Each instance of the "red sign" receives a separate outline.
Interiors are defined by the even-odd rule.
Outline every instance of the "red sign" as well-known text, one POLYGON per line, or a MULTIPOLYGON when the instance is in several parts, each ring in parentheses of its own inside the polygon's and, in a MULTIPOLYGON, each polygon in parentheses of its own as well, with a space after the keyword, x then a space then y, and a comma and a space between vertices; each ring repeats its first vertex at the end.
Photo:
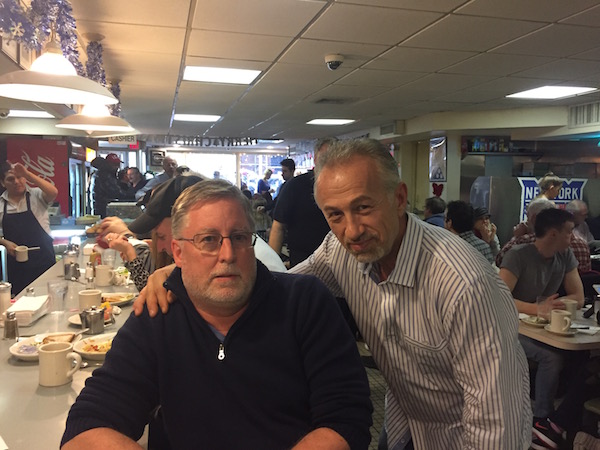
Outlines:
POLYGON ((7 159, 13 164, 18 162, 24 165, 28 170, 44 179, 49 181, 57 187, 58 191, 58 195, 55 201, 60 202, 61 212, 67 216, 69 209, 68 141, 62 140, 26 139, 13 138, 7 140, 7 159))

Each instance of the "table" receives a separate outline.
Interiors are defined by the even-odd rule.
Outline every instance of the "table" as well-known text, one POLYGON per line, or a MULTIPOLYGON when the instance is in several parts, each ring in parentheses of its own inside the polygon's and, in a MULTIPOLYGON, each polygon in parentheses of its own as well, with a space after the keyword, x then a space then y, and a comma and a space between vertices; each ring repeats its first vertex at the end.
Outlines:
MULTIPOLYGON (((561 336, 547 331, 543 328, 537 328, 519 321, 519 334, 523 335, 546 344, 560 349, 576 351, 583 350, 595 350, 600 349, 600 331, 594 335, 590 335, 581 333, 577 333, 573 336, 561 336)), ((599 327, 595 319, 587 319, 583 318, 581 310, 578 310, 575 319, 575 323, 590 326, 599 327)))
MULTIPOLYGON (((63 433, 68 412, 87 379, 96 367, 91 365, 74 373, 73 383, 58 387, 42 387, 38 385, 38 362, 27 362, 19 360, 9 353, 9 348, 15 341, 0 340, 0 435, 10 450, 22 450, 58 448, 63 433)), ((68 317, 77 313, 79 290, 85 289, 85 285, 71 280, 66 301, 66 311, 47 314, 29 327, 19 327, 21 336, 58 331, 77 331, 77 328, 67 322, 68 317)), ((29 286, 35 288, 35 295, 47 294, 47 281, 64 278, 63 263, 59 261, 29 286)), ((118 330, 124 323, 132 310, 131 305, 122 307, 122 313, 115 317, 116 323, 107 328, 106 332, 118 330)), ((98 288, 105 292, 138 292, 134 284, 127 286, 111 286, 98 288)), ((88 257, 81 255, 79 265, 83 268, 88 257)), ((145 437, 139 442, 144 443, 145 437)))

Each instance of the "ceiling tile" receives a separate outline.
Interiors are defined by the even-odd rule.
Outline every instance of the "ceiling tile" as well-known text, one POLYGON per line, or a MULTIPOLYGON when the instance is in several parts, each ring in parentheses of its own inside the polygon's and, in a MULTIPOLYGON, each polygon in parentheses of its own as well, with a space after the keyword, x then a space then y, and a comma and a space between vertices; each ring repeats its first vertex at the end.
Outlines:
POLYGON ((408 39, 403 43, 408 46, 438 49, 473 51, 483 52, 542 27, 541 23, 480 17, 460 16, 453 15, 445 17, 434 26, 428 28, 408 39))
POLYGON ((364 66, 369 69, 397 70, 421 72, 434 72, 466 59, 478 53, 472 52, 427 49, 399 46, 391 49, 387 52, 371 61, 364 66))
POLYGON ((215 31, 197 30, 191 32, 187 54, 190 56, 197 57, 220 58, 239 60, 271 61, 277 57, 290 42, 290 38, 284 37, 256 35, 251 35, 239 33, 227 33, 215 31))
POLYGON ((393 45, 399 43, 415 32, 430 24, 442 16, 438 13, 411 11, 335 3, 326 12, 313 23, 303 37, 335 41, 358 42, 372 44, 384 44, 393 45))
POLYGON ((539 66, 554 60, 550 57, 541 57, 517 55, 509 55, 493 53, 483 53, 441 70, 441 72, 447 73, 487 75, 500 77, 512 74, 529 68, 539 66))
POLYGON ((294 42, 281 58, 279 62, 299 64, 306 64, 324 66, 324 57, 328 54, 340 54, 344 56, 343 68, 349 68, 358 67, 388 49, 390 46, 347 42, 306 39, 299 39, 294 42))
POLYGON ((597 4, 597 0, 571 0, 567 1, 559 0, 529 0, 525 1, 515 0, 505 0, 501 1, 493 0, 475 0, 466 3, 466 5, 457 9, 457 14, 466 14, 476 16, 490 17, 510 19, 544 21, 549 23, 554 22, 577 13, 583 9, 589 8, 597 4))

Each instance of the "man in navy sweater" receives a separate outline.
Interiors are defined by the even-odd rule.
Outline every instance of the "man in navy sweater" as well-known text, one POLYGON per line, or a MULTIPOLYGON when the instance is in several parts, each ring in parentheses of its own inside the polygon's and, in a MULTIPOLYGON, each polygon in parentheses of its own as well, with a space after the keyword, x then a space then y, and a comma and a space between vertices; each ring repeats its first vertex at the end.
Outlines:
POLYGON ((224 180, 208 180, 188 188, 174 204, 172 218, 172 248, 177 267, 166 283, 181 301, 171 306, 169 314, 150 318, 146 310, 140 317, 131 316, 115 338, 103 367, 96 370, 70 411, 62 444, 64 449, 135 448, 152 411, 160 405, 164 432, 171 448, 250 449, 367 449, 370 440, 371 406, 368 383, 355 343, 332 296, 321 282, 310 276, 270 273, 254 256, 255 235, 249 203, 239 190, 224 180))

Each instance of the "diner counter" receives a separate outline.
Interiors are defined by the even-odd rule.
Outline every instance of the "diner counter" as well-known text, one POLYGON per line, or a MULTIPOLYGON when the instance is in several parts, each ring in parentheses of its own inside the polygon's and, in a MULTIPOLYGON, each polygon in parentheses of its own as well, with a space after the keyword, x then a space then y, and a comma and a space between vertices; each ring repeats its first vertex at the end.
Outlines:
MULTIPOLYGON (((89 361, 89 366, 75 372, 72 383, 58 387, 43 387, 38 385, 39 366, 37 361, 33 362, 22 361, 11 355, 9 349, 16 341, 0 340, 0 388, 2 392, 0 396, 0 436, 6 444, 6 448, 13 450, 58 449, 69 410, 84 385, 86 379, 98 365, 98 361, 89 361)), ((68 321, 69 317, 78 313, 78 291, 85 289, 85 285, 76 281, 69 281, 69 291, 66 298, 64 311, 48 313, 30 326, 21 326, 19 330, 21 337, 56 331, 79 331, 79 327, 71 325, 68 321)), ((64 279, 63 262, 59 261, 30 285, 35 291, 35 295, 47 294, 47 281, 64 279)), ((131 304, 121 306, 122 311, 120 315, 115 316, 116 323, 105 327, 105 332, 117 331, 130 315, 132 308, 131 304)), ((97 287, 104 292, 138 292, 133 283, 127 286, 117 286, 97 287)), ((80 254, 80 267, 86 267, 84 262, 89 257, 80 254)), ((140 443, 144 446, 145 436, 140 443)), ((83 338, 92 336, 83 334, 83 338)), ((5 448, 0 443, 0 450, 5 448)))

